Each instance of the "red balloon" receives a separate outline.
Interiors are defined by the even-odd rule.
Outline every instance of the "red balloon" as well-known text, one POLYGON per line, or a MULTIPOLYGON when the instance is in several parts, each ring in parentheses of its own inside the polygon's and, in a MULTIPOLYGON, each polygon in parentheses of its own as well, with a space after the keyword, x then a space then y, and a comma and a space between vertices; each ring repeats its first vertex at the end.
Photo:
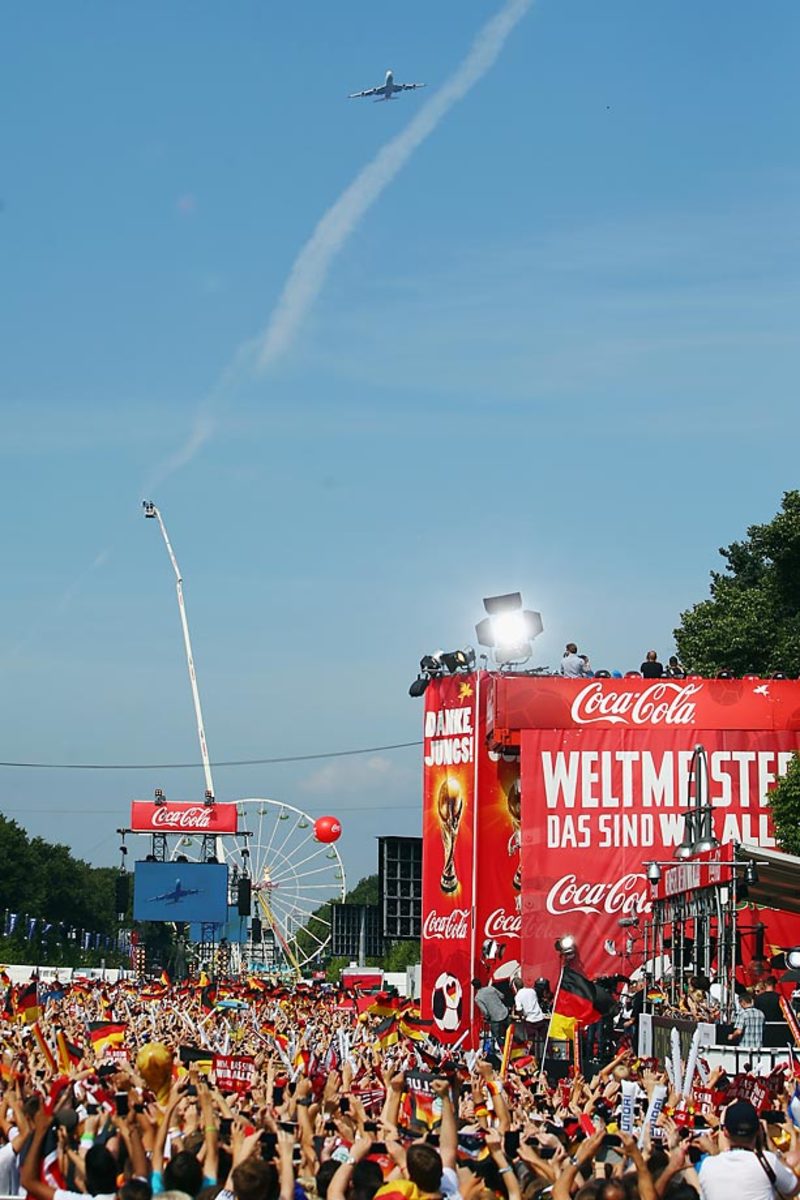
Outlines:
POLYGON ((319 817, 314 824, 314 835, 317 841, 324 843, 332 843, 338 840, 342 832, 342 826, 337 818, 328 815, 319 817))

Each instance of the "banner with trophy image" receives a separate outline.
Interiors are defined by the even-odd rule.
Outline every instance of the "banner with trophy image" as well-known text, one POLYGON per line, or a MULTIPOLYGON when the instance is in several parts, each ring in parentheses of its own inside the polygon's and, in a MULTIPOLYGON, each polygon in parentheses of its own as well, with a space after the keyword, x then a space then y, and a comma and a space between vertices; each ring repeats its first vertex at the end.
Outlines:
POLYGON ((486 730, 486 688, 482 690, 478 727, 477 770, 477 818, 475 842, 476 869, 475 920, 476 925, 474 974, 482 980, 512 978, 518 973, 521 954, 521 807, 520 761, 518 751, 494 752, 487 749, 486 730))
POLYGON ((456 1042, 470 1026, 472 1003, 470 984, 473 948, 473 902, 476 740, 478 675, 455 675, 432 679, 425 693, 423 760, 423 899, 421 1016, 434 1021, 433 1032, 444 1043, 456 1042))

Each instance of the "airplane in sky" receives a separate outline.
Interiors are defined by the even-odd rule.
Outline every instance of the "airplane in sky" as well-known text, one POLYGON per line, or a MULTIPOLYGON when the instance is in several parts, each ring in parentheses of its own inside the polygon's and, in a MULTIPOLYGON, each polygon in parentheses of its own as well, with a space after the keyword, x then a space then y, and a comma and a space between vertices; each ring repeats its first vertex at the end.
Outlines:
POLYGON ((393 94, 425 87, 425 83, 396 83, 391 69, 386 72, 384 84, 365 90, 350 94, 348 98, 376 97, 377 100, 392 100, 393 94))
POLYGON ((174 890, 149 898, 149 902, 153 902, 162 901, 168 904, 177 904, 182 900, 190 896, 199 894, 200 889, 187 889, 182 887, 179 877, 174 890))

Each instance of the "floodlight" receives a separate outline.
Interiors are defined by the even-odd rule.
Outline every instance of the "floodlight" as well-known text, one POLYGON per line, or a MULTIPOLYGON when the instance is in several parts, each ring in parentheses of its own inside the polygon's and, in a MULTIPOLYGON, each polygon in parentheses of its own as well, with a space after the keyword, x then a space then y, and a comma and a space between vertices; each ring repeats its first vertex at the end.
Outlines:
POLYGON ((154 804, 157 806, 162 806, 166 804, 166 798, 164 793, 161 788, 156 788, 154 791, 154 804))
POLYGON ((444 668, 452 674, 461 671, 469 671, 475 666, 475 652, 472 647, 468 646, 463 649, 448 652, 438 651, 435 657, 444 668))
POLYGON ((794 947, 786 952, 786 964, 789 969, 794 970, 800 969, 800 947, 794 947))
POLYGON ((493 648, 495 660, 500 664, 525 661, 531 654, 531 642, 544 630, 540 613, 529 610, 523 610, 521 593, 515 593, 485 598, 483 602, 488 616, 476 624, 476 633, 479 643, 493 648))
MULTIPOLYGON (((744 880, 745 885, 756 885, 759 881, 759 874, 757 865, 754 861, 750 860, 747 864, 745 871, 744 880)), ((798 958, 798 965, 800 965, 800 955, 798 958)))
POLYGON ((144 500, 143 503, 144 514, 145 518, 155 519, 157 510, 155 504, 151 501, 144 500))
POLYGON ((214 794, 210 789, 206 789, 204 795, 204 807, 213 807, 216 803, 214 794))
POLYGON ((647 878, 652 885, 657 885, 661 878, 661 868, 658 862, 653 861, 648 864, 647 869, 647 878))
POLYGON ((565 958, 572 958, 577 952, 577 943, 575 938, 571 933, 558 938, 555 942, 555 950, 565 958))
POLYGON ((420 661, 420 670, 431 675, 436 674, 440 674, 442 670, 442 665, 439 657, 441 653, 440 651, 432 655, 424 655, 420 661))
POLYGON ((430 682, 430 676, 419 675, 412 683, 409 688, 409 695, 414 698, 422 697, 430 682))

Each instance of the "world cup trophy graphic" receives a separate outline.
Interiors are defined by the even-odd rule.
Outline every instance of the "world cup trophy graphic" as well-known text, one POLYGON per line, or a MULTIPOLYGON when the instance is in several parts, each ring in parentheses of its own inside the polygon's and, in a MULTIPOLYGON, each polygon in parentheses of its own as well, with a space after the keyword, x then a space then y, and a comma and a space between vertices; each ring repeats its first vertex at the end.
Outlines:
POLYGON ((463 796, 461 785, 455 780, 447 778, 441 785, 437 799, 437 808, 440 821, 442 839, 444 850, 444 864, 440 882, 442 893, 451 894, 457 890, 459 883, 454 864, 456 841, 464 806, 463 796))
POLYGON ((521 843, 521 833, 520 829, 521 815, 521 794, 519 778, 515 778, 506 795, 506 801, 513 831, 508 842, 508 853, 510 857, 516 853, 518 859, 516 871, 513 878, 513 886, 517 891, 521 891, 521 865, 519 858, 521 843))

